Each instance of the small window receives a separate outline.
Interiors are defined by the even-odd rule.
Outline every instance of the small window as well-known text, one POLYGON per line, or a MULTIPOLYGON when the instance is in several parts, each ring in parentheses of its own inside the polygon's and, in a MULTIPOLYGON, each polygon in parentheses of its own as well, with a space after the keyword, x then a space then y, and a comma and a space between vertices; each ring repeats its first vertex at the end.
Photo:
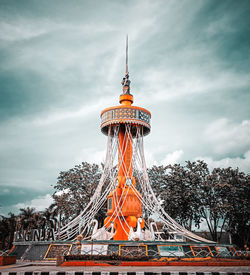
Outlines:
POLYGON ((112 198, 109 198, 108 203, 108 208, 109 210, 112 209, 112 198))

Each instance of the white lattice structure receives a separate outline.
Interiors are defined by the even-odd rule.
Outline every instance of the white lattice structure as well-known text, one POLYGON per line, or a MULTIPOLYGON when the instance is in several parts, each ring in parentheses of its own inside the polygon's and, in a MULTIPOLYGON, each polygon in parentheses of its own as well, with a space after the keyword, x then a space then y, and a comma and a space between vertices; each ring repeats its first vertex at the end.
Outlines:
POLYGON ((176 237, 180 236, 179 240, 187 240, 199 242, 211 242, 198 236, 187 230, 180 225, 165 212, 163 207, 157 199, 151 187, 146 167, 144 152, 143 137, 150 132, 150 123, 151 115, 149 111, 140 107, 132 106, 133 101, 133 97, 130 93, 130 83, 127 62, 126 63, 126 74, 122 81, 123 89, 123 94, 119 96, 121 105, 105 109, 101 114, 101 130, 107 137, 107 149, 104 170, 97 188, 93 196, 84 211, 62 228, 57 238, 63 240, 70 240, 81 234, 85 240, 108 240, 113 238, 119 240, 176 241, 176 237), (98 225, 95 216, 105 203, 108 203, 107 212, 103 227, 98 229, 98 225), (157 225, 152 219, 162 223, 161 231, 158 230, 157 225), (167 233, 168 237, 164 239, 163 232, 167 233), (95 225, 93 229, 93 222, 95 225))
MULTIPOLYGON (((121 145, 119 143, 119 139, 118 135, 120 126, 119 124, 115 126, 110 125, 108 129, 108 136, 106 157, 104 170, 98 186, 94 194, 85 210, 73 220, 61 229, 60 236, 57 237, 63 240, 74 239, 78 234, 83 234, 86 240, 91 240, 91 233, 89 231, 96 214, 105 204, 109 193, 116 188, 117 171, 119 170, 118 151, 121 151, 128 146, 128 142, 131 141, 133 145, 133 155, 131 165, 133 168, 133 174, 132 176, 136 178, 136 186, 131 185, 124 189, 123 198, 126 198, 126 192, 128 192, 131 188, 141 202, 148 217, 155 218, 163 224, 166 231, 175 235, 178 234, 192 241, 205 242, 209 242, 209 241, 190 232, 181 226, 165 212, 162 206, 157 199, 151 187, 147 172, 144 154, 143 139, 143 127, 140 125, 133 126, 134 138, 131 133, 131 129, 130 125, 125 125, 125 132, 128 137, 127 142, 121 145), (108 182, 107 188, 103 188, 105 182, 108 182), (142 196, 138 195, 140 194, 138 190, 141 190, 142 196)), ((161 236, 152 229, 152 225, 146 223, 146 230, 150 230, 151 236, 148 240, 163 240, 161 236)), ((120 209, 116 209, 116 215, 115 219, 120 219, 125 220, 124 217, 118 215, 121 211, 122 205, 120 209)), ((104 225, 102 229, 98 229, 100 233, 108 231, 111 228, 105 228, 104 225)), ((128 175, 128 171, 124 171, 127 177, 128 175)), ((102 235, 105 240, 105 234, 102 234, 99 239, 100 239, 102 235)), ((116 195, 114 191, 114 200, 116 195)), ((125 232, 129 235, 131 232, 125 232)))

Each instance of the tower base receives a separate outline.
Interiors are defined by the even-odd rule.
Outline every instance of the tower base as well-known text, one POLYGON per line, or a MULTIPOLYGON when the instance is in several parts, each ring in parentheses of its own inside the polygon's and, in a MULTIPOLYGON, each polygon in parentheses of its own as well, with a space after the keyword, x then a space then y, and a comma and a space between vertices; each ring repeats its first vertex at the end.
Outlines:
POLYGON ((56 261, 58 256, 61 256, 61 266, 76 265, 83 265, 87 266, 94 265, 132 265, 136 266, 181 265, 233 265, 249 265, 250 261, 247 261, 247 256, 240 252, 235 250, 234 245, 188 242, 166 242, 156 241, 152 242, 132 241, 117 241, 112 240, 108 241, 82 241, 80 245, 72 241, 61 241, 47 242, 43 241, 37 242, 19 242, 15 243, 9 254, 15 256, 18 260, 33 261, 56 261))

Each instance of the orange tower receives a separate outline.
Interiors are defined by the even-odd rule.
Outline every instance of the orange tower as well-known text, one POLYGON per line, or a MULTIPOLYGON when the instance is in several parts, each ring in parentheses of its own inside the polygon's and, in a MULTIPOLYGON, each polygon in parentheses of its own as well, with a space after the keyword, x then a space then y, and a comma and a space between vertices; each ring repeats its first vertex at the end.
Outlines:
MULTIPOLYGON (((107 217, 104 222, 105 227, 109 227, 112 221, 114 225, 115 233, 113 240, 128 240, 129 231, 134 229, 137 225, 138 218, 142 218, 142 196, 136 188, 136 180, 134 176, 133 157, 133 139, 140 130, 140 136, 147 135, 150 131, 150 121, 151 115, 149 111, 140 107, 132 106, 133 102, 133 96, 130 92, 130 83, 128 69, 128 40, 127 38, 126 51, 126 72, 122 82, 123 88, 123 92, 120 96, 120 105, 108 108, 102 111, 101 116, 102 121, 101 126, 102 132, 107 135, 112 135, 116 129, 118 132, 118 171, 113 190, 107 196, 107 217)), ((140 223, 141 228, 145 227, 143 219, 140 223)))
POLYGON ((186 229, 180 225, 167 214, 155 195, 149 180, 144 153, 144 136, 150 133, 150 125, 151 115, 149 111, 140 107, 133 106, 133 96, 130 92, 130 83, 128 69, 128 40, 127 38, 126 51, 126 69, 125 76, 122 81, 123 91, 119 99, 120 105, 104 109, 101 113, 101 130, 107 137, 107 146, 106 155, 103 172, 98 185, 88 204, 82 212, 61 229, 57 237, 61 240, 71 240, 76 238, 78 234, 84 236, 84 240, 112 240, 150 241, 183 241, 183 238, 197 242, 203 242, 208 243, 210 241, 196 235, 186 229), (98 228, 98 222, 95 218, 104 204, 107 198, 107 216, 104 221, 104 226, 98 228), (143 219, 144 214, 150 218, 157 217, 163 225, 162 230, 158 230, 156 222, 151 222, 145 223, 143 219), (167 231, 168 239, 163 237, 167 231))

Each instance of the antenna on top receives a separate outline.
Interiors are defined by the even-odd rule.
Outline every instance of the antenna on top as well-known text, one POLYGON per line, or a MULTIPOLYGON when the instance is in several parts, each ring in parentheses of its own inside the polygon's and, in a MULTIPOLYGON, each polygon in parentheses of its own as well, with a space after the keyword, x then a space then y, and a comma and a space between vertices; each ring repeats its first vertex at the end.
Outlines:
POLYGON ((126 37, 126 76, 128 73, 128 34, 126 37))
POLYGON ((130 82, 129 78, 128 65, 128 34, 126 37, 126 71, 125 76, 122 81, 123 89, 123 94, 130 94, 130 82))

